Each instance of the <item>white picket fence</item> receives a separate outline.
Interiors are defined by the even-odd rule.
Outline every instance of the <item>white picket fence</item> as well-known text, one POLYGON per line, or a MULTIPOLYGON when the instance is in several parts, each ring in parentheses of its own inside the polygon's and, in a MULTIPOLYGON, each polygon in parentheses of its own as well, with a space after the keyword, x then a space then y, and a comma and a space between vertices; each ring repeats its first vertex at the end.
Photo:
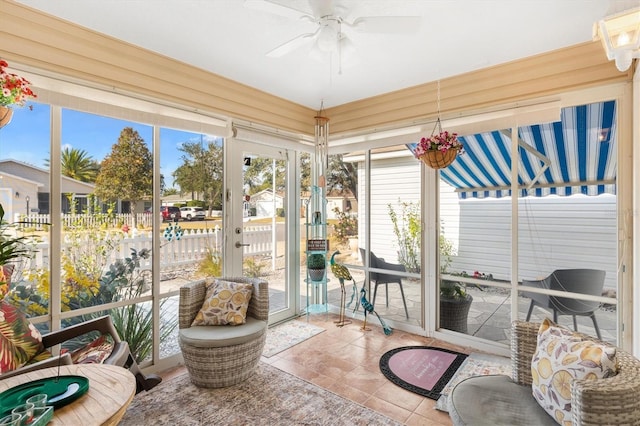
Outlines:
MULTIPOLYGON (((179 239, 174 236, 169 240, 163 236, 160 251, 156 256, 160 256, 160 270, 173 270, 177 267, 182 267, 196 264, 206 257, 208 250, 221 253, 223 241, 223 231, 217 227, 212 229, 184 230, 183 234, 179 239)), ((242 247, 244 256, 272 255, 272 225, 244 227, 243 242, 249 246, 242 247)), ((122 234, 123 238, 117 248, 109 253, 106 261, 106 265, 113 263, 116 259, 130 256, 132 248, 138 251, 144 248, 152 249, 152 231, 135 231, 126 234, 122 234)), ((31 260, 31 267, 38 268, 49 265, 49 241, 44 241, 35 244, 35 254, 31 260)), ((151 257, 141 264, 141 268, 151 268, 151 257)), ((62 242, 63 250, 68 243, 62 242)))
MULTIPOLYGON (((64 228, 92 228, 100 226, 108 228, 118 228, 124 224, 131 226, 134 224, 133 215, 129 213, 105 214, 100 213, 96 214, 61 214, 61 223, 64 228)), ((33 213, 28 215, 22 214, 18 214, 14 215, 14 222, 20 222, 23 226, 40 231, 45 230, 47 226, 51 224, 51 215, 33 213)), ((147 228, 151 228, 153 219, 151 213, 140 212, 135 214, 137 225, 147 228)))

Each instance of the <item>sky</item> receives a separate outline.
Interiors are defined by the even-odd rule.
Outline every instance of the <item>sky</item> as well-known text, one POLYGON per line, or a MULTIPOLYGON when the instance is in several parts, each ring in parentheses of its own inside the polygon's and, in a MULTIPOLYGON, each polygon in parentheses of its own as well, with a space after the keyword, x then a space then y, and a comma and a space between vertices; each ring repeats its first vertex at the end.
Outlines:
MULTIPOLYGON (((44 160, 50 156, 50 109, 49 105, 30 102, 24 107, 15 107, 11 122, 0 130, 0 159, 13 159, 46 169, 44 160), (33 110, 29 109, 28 105, 33 105, 33 110)), ((62 146, 86 151, 93 159, 100 161, 111 152, 112 145, 116 143, 122 129, 126 127, 133 127, 147 144, 152 153, 152 126, 66 109, 62 111, 62 146)), ((160 153, 160 167, 167 187, 174 187, 171 174, 181 163, 182 152, 178 149, 184 141, 200 141, 202 135, 193 133, 163 128, 160 133, 161 144, 160 153)))

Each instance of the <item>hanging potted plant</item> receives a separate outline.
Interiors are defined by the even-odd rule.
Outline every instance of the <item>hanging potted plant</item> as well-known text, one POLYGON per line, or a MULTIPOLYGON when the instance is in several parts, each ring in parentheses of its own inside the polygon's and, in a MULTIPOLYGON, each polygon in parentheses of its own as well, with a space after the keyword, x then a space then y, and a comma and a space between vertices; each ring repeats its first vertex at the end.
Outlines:
POLYGON ((442 131, 439 117, 433 133, 430 137, 423 137, 417 145, 414 151, 414 156, 423 162, 428 166, 435 169, 440 169, 449 166, 455 159, 462 150, 463 146, 455 132, 442 131))
POLYGON ((32 84, 24 78, 12 73, 7 72, 8 63, 0 58, 0 129, 10 122, 13 114, 12 105, 16 105, 21 107, 25 105, 28 99, 37 97, 28 85, 32 84))
POLYGON ((457 156, 462 150, 463 146, 456 133, 454 132, 443 131, 440 118, 440 82, 438 79, 437 86, 437 120, 433 130, 431 136, 421 138, 415 149, 413 150, 414 156, 433 169, 439 169, 447 167, 455 160, 457 156))

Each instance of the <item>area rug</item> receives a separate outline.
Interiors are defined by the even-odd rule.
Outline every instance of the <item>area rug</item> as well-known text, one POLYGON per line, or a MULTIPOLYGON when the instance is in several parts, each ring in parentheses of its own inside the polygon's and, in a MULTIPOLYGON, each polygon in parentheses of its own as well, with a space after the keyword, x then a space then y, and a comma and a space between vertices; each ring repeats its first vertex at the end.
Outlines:
POLYGON ((448 412, 448 396, 455 385, 461 381, 469 377, 481 375, 489 375, 498 374, 511 375, 511 366, 509 358, 493 355, 477 353, 471 353, 463 363, 455 374, 442 390, 441 395, 435 406, 437 410, 448 412))
POLYGON ((169 426, 216 425, 350 425, 402 425, 397 422, 372 410, 264 363, 260 363, 254 376, 238 385, 216 389, 199 388, 192 385, 186 373, 165 381, 150 391, 137 394, 125 414, 119 426, 165 425, 169 426))
POLYGON ((279 353, 308 339, 326 330, 325 329, 315 325, 302 321, 292 320, 268 329, 265 347, 263 351, 263 356, 270 357, 279 353))
POLYGON ((446 349, 426 346, 406 346, 387 351, 381 358, 379 363, 382 374, 395 384, 403 388, 423 396, 436 400, 440 397, 440 393, 468 355, 446 349))

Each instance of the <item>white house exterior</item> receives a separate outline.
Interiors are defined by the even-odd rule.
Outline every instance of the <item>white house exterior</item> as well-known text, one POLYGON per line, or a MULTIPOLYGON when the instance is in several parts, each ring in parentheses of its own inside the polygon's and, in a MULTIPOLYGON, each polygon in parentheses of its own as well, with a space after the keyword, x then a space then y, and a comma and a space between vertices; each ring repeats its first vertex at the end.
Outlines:
MULTIPOLYGON (((617 280, 617 216, 616 196, 608 194, 589 196, 577 194, 570 196, 525 197, 519 200, 519 219, 518 223, 519 251, 518 279, 533 279, 545 277, 555 269, 586 268, 606 270, 605 287, 615 288, 617 280)), ((457 255, 452 258, 451 271, 479 272, 493 275, 496 279, 510 279, 511 261, 511 198, 459 199, 453 188, 440 180, 440 215, 445 237, 452 242, 457 255)), ((387 206, 392 204, 398 212, 399 202, 419 203, 421 163, 407 150, 408 155, 396 157, 372 156, 371 188, 376 188, 371 196, 371 210, 381 214, 371 216, 371 250, 379 257, 393 263, 398 263, 398 248, 397 239, 393 232, 387 206)), ((359 185, 360 217, 365 214, 365 185, 359 185)), ((364 182, 364 163, 358 163, 359 181, 364 182)), ((364 233, 360 229, 360 247, 365 248, 364 233)))
MULTIPOLYGON (((27 196, 29 201, 29 212, 49 213, 49 205, 50 183, 49 170, 41 168, 15 160, 0 160, 0 190, 8 191, 10 197, 3 196, 2 201, 7 217, 12 217, 16 214, 27 214, 27 196)), ((95 185, 83 182, 61 175, 61 193, 66 194, 72 194, 76 200, 86 200, 86 196, 94 192, 95 185)), ((63 212, 68 212, 69 208, 67 197, 63 194, 62 199, 63 212)), ((86 201, 80 201, 81 205, 86 205, 86 201)))

